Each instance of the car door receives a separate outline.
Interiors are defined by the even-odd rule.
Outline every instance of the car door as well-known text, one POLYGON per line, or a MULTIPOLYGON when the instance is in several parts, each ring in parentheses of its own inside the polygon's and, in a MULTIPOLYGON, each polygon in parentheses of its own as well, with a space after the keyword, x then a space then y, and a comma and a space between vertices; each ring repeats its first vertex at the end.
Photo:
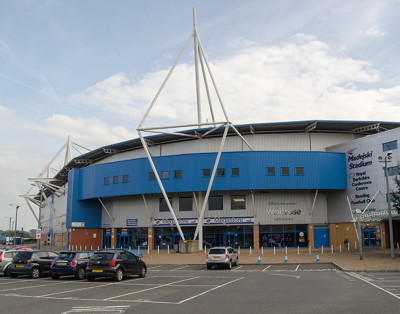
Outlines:
POLYGON ((128 254, 130 260, 132 264, 132 274, 139 274, 140 272, 141 264, 139 258, 132 253, 130 251, 128 254))
POLYGON ((129 259, 128 252, 120 252, 119 255, 120 262, 123 266, 126 275, 127 274, 132 274, 133 272, 133 264, 131 260, 129 259))
POLYGON ((41 268, 42 272, 49 272, 51 263, 51 260, 48 259, 49 255, 48 256, 48 252, 36 252, 37 260, 37 262, 41 268))

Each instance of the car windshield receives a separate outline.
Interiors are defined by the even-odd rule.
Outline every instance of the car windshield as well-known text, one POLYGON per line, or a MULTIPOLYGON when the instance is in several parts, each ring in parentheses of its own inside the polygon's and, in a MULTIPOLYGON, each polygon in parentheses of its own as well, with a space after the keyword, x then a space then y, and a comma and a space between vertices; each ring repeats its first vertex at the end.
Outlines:
POLYGON ((209 254, 225 254, 225 249, 210 249, 209 254))
POLYGON ((17 253, 14 257, 14 259, 30 259, 32 255, 32 252, 27 252, 21 251, 17 253))
POLYGON ((57 257, 59 259, 74 259, 76 255, 76 253, 72 252, 64 252, 60 253, 57 257))
POLYGON ((94 253, 91 258, 93 259, 100 260, 109 260, 113 259, 114 253, 94 253))

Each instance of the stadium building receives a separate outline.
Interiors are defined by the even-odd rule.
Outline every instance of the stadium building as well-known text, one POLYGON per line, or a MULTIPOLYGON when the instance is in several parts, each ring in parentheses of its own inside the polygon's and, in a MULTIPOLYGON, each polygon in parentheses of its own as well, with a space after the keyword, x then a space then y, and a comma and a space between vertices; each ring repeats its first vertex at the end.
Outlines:
MULTIPOLYGON (((227 133, 224 150, 221 154, 202 220, 203 232, 201 246, 227 245, 240 248, 321 247, 354 245, 358 241, 354 221, 354 208, 363 211, 363 245, 369 247, 388 247, 387 199, 385 173, 379 158, 390 152, 392 157, 388 170, 390 189, 395 189, 392 177, 398 173, 398 141, 400 137, 400 123, 340 121, 300 121, 294 122, 239 125, 237 129, 251 146, 251 151, 232 129, 227 133)), ((172 216, 140 139, 133 140, 102 147, 72 159, 53 178, 52 185, 60 187, 62 193, 44 187, 45 199, 41 213, 41 225, 50 245, 86 247, 112 247, 162 249, 175 249, 182 237, 172 216)), ((181 132, 195 137, 185 137, 174 135, 159 135, 146 138, 156 168, 185 239, 191 241, 194 237, 224 130, 220 129, 213 132, 211 136, 204 136, 211 128, 203 128, 181 132)), ((400 242, 397 214, 393 211, 395 242, 400 242)))

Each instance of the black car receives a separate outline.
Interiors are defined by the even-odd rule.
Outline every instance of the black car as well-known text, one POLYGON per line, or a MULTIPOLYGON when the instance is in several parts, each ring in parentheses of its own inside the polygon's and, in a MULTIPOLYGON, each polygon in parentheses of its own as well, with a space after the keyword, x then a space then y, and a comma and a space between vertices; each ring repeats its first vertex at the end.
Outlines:
POLYGON ((52 279, 57 279, 61 276, 67 276, 74 275, 76 279, 85 279, 85 274, 86 264, 93 252, 94 251, 66 251, 61 253, 52 261, 50 269, 50 275, 52 279))
POLYGON ((120 281, 125 277, 131 275, 137 275, 141 278, 145 278, 147 271, 147 267, 144 261, 142 261, 139 257, 128 251, 124 250, 106 250, 102 251, 98 251, 94 252, 87 263, 86 274, 87 281, 92 281, 99 277, 107 277, 112 278, 116 281, 120 281))
POLYGON ((20 251, 13 257, 12 262, 9 267, 9 275, 14 278, 20 275, 28 275, 32 278, 38 278, 42 275, 50 274, 50 268, 52 261, 56 258, 58 254, 56 252, 43 250, 33 250, 31 251, 20 251))

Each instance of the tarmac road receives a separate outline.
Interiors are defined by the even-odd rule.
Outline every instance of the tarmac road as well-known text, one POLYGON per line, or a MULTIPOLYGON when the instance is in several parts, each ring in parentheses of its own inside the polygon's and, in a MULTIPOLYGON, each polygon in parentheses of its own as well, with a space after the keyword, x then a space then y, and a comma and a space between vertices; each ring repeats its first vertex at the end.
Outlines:
POLYGON ((372 273, 357 273, 340 271, 325 264, 308 264, 306 268, 301 265, 242 265, 231 270, 221 269, 206 270, 205 265, 158 265, 150 265, 147 277, 143 279, 132 277, 121 282, 115 282, 108 280, 97 280, 93 282, 75 280, 67 277, 59 280, 53 280, 48 277, 41 278, 36 280, 22 277, 16 278, 0 277, 0 301, 2 313, 109 313, 279 313, 397 313, 400 306, 400 272, 372 273))

